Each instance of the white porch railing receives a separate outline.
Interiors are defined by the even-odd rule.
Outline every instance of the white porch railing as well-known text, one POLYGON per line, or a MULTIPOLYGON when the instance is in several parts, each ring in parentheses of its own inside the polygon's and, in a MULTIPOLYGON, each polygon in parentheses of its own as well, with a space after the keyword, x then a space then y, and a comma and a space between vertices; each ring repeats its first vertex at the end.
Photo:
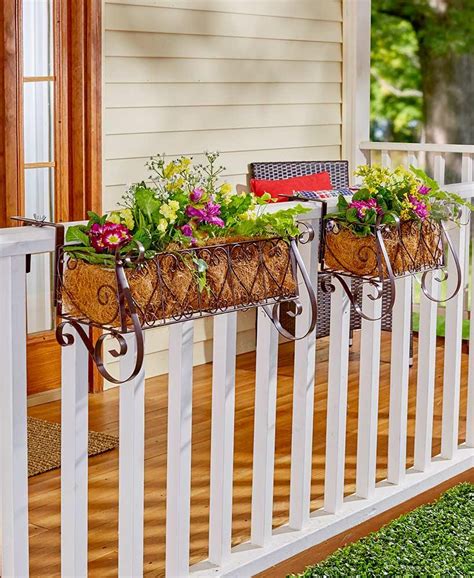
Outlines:
MULTIPOLYGON (((349 350, 349 302, 339 287, 332 295, 329 365, 324 508, 312 513, 310 507, 315 372, 315 333, 296 343, 295 350, 289 523, 272 531, 272 516, 275 446, 277 361, 279 344, 276 330, 260 310, 258 316, 253 476, 250 542, 231 549, 234 418, 236 314, 215 317, 211 449, 209 560, 189 567, 193 321, 170 326, 166 541, 166 576, 250 576, 390 508, 474 466, 474 322, 471 326, 466 442, 458 446, 463 293, 459 293, 446 307, 441 456, 431 459, 435 375, 436 305, 421 296, 415 446, 415 466, 407 471, 406 459, 411 281, 398 278, 393 322, 387 482, 376 483, 377 421, 380 357, 380 322, 363 322, 361 334, 356 495, 344 499, 344 468, 349 350)), ((28 576, 28 512, 26 422, 26 366, 25 255, 54 251, 53 229, 19 228, 0 230, 0 365, 2 372, 0 388, 2 576, 28 576)), ((87 575, 87 439, 88 421, 86 349, 78 338, 74 345, 63 349, 61 544, 62 575, 80 577, 87 575)), ((119 576, 139 576, 143 573, 144 475, 144 373, 120 388, 119 539, 119 576)), ((463 196, 474 196, 471 150, 462 149, 465 183, 454 188, 463 196)), ((462 226, 452 234, 465 273, 470 256, 466 249, 470 228, 462 226)), ((301 247, 311 279, 317 283, 317 242, 301 247)), ((443 181, 443 148, 437 148, 437 178, 443 181)), ((365 305, 375 317, 380 304, 364 296, 365 305)), ((399 150, 416 153, 431 145, 403 145, 399 150)), ((319 205, 306 218, 318 227, 319 205)), ((127 360, 123 360, 121 371, 128 373, 127 360)), ((362 145, 367 152, 379 145, 362 145)), ((296 322, 304 326, 307 320, 303 317, 296 322)))

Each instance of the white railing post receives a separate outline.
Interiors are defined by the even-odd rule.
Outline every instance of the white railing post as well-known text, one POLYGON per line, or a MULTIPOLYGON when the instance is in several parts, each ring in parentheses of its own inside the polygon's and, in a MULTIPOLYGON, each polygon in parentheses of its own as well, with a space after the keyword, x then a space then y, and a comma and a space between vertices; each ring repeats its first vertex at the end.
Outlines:
MULTIPOLYGON (((378 419, 378 407, 381 325, 380 321, 369 321, 362 318, 360 357, 358 430, 356 474, 356 494, 364 499, 372 496, 375 490, 376 476, 377 441, 378 419)), ((374 319, 381 316, 381 299, 372 300, 369 296, 373 293, 374 288, 364 284, 363 291, 363 309, 370 318, 374 319)))
MULTIPOLYGON (((418 362, 416 404, 415 429, 414 469, 425 472, 431 463, 432 453, 432 441, 436 360, 437 322, 437 302, 430 300, 421 290, 420 297, 419 332, 418 337, 418 362)), ((426 286, 429 293, 436 299, 439 295, 439 284, 435 279, 439 274, 435 271, 427 273, 426 280, 426 286)))
POLYGON ((252 498, 251 517, 251 543, 258 546, 264 546, 272 534, 273 498, 273 485, 275 446, 277 372, 278 350, 278 332, 261 307, 257 314, 257 341, 256 364, 255 408, 254 429, 252 498))
POLYGON ((1 546, 2 576, 15 577, 25 577, 29 575, 28 532, 28 472, 27 468, 26 373, 26 264, 25 255, 0 257, 0 318, 2 322, 2 328, 0 332, 0 365, 2 372, 0 383, 0 472, 1 504, 0 509, 1 519, 1 546))
POLYGON ((181 578, 189 576, 190 526, 191 468, 192 405, 193 361, 193 343, 194 325, 192 320, 169 326, 169 377, 168 400, 167 485, 166 525, 166 577, 171 578, 181 578))
MULTIPOLYGON (((62 348, 61 448, 61 573, 64 578, 74 577, 81 578, 87 576, 88 545, 88 351, 74 328, 67 326, 66 331, 74 337, 74 344, 62 348)), ((86 332, 88 327, 84 326, 86 332)))
MULTIPOLYGON (((290 527, 297 529, 302 529, 309 519, 310 509, 313 431, 316 330, 295 343, 292 428, 289 522, 290 527)), ((313 242, 301 245, 300 250, 313 286, 317 287, 318 254, 319 246, 317 237, 313 242)), ((311 308, 307 292, 303 291, 301 297, 303 312, 296 320, 296 334, 301 335, 310 325, 311 308)), ((319 231, 319 219, 310 223, 315 231, 319 231)))
MULTIPOLYGON (((335 290, 331 297, 331 308, 329 358, 326 443, 326 456, 324 498, 324 509, 330 513, 337 513, 343 504, 344 490, 345 447, 346 429, 349 346, 349 338, 351 303, 341 284, 335 279, 335 290)), ((350 287, 350 279, 348 278, 347 282, 350 287)))
MULTIPOLYGON (((470 259, 468 251, 465 258, 471 263, 470 289, 471 293, 470 318, 469 349, 468 378, 467 389, 466 433, 466 445, 470 447, 474 447, 474 297, 472 293, 474 290, 474 249, 470 259)), ((467 236, 471 239, 471 223, 468 226, 467 236)))
MULTIPOLYGON (((443 458, 452 459, 457 450, 458 444, 460 397, 462 337, 463 293, 461 283, 461 289, 456 296, 446 303, 445 340, 443 387, 442 425, 441 454, 443 458)), ((453 244, 459 259, 462 275, 464 272, 465 245, 464 238, 467 227, 454 225, 450 231, 453 244)), ((453 258, 448 258, 448 293, 453 292, 456 284, 456 270, 453 258)))
POLYGON ((399 484, 404 480, 406 469, 406 454, 408 406, 409 366, 410 360, 411 318, 412 298, 411 300, 412 279, 410 275, 395 280, 396 296, 392 316, 391 370, 390 388, 389 426, 388 445, 388 466, 387 479, 390 483, 399 484))
POLYGON ((234 440, 235 384, 237 313, 233 312, 215 317, 214 321, 213 344, 213 368, 212 395, 210 497, 209 544, 209 559, 212 563, 220 565, 228 559, 231 552, 232 518, 233 464, 234 440))
MULTIPOLYGON (((143 576, 144 504, 144 467, 145 371, 143 366, 140 372, 134 379, 120 385, 119 428, 119 578, 143 576)), ((132 373, 135 364, 136 348, 136 341, 133 334, 125 336, 128 348, 127 354, 120 358, 120 376, 122 380, 132 373)))

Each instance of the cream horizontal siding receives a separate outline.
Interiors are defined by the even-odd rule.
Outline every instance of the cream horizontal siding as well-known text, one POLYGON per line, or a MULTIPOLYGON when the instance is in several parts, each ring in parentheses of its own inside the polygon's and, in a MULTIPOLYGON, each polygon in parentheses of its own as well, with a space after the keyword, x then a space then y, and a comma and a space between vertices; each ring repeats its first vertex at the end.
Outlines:
MULTIPOLYGON (((246 183, 248 163, 253 161, 337 159, 341 156, 342 0, 105 0, 104 21, 103 77, 104 209, 109 210, 115 207, 127 184, 148 178, 145 162, 152 154, 164 152, 170 156, 187 154, 200 162, 204 150, 219 150, 226 169, 225 178, 235 185, 246 183)), ((149 333, 147 345, 147 374, 152 375, 166 370, 167 333, 165 329, 149 333)), ((196 363, 208 361, 211 350, 212 322, 196 323, 196 363)), ((250 312, 245 316, 239 316, 239 351, 249 350, 254 346, 254 313, 250 312)))

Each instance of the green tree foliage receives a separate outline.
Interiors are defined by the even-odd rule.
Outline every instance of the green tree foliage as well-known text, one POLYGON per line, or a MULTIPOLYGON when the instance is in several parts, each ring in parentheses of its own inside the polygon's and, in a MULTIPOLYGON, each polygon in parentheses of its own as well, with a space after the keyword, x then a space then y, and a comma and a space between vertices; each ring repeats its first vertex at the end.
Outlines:
MULTIPOLYGON (((428 130, 428 136, 438 114, 433 102, 441 102, 437 90, 447 89, 447 100, 451 99, 451 107, 459 110, 460 116, 464 114, 464 105, 471 101, 474 82, 472 73, 466 74, 471 67, 471 61, 464 58, 474 55, 474 0, 372 0, 372 138, 407 141, 419 139, 419 126, 423 122, 428 130), (389 129, 383 134, 376 128, 383 127, 385 122, 389 129)), ((463 132, 455 140, 460 143, 471 138, 463 132)), ((468 120, 459 118, 460 126, 468 120)))
POLYGON ((371 85, 371 131, 373 140, 389 140, 409 142, 418 140, 422 116, 421 74, 418 53, 418 41, 411 23, 400 18, 385 14, 377 10, 377 4, 375 0, 373 6, 372 24, 371 85))

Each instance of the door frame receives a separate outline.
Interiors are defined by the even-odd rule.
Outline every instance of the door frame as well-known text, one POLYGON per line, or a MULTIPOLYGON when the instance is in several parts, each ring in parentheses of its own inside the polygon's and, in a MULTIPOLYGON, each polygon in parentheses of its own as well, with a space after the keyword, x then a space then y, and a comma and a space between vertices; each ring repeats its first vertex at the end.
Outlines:
MULTIPOLYGON (((88 209, 100 213, 102 206, 102 144, 101 140, 102 92, 102 0, 54 0, 55 116, 55 221, 62 222, 86 219, 88 209)), ((3 0, 0 10, 0 61, 3 65, 0 75, 0 169, 0 227, 14 226, 9 217, 23 213, 24 168, 22 155, 23 147, 23 125, 22 94, 23 89, 21 0, 3 0)), ((54 330, 31 335, 28 339, 28 393, 40 393, 60 386, 60 348, 55 341, 54 330), (46 358, 49 363, 41 363, 46 358)), ((103 387, 102 378, 90 365, 90 391, 101 391, 103 387)))

